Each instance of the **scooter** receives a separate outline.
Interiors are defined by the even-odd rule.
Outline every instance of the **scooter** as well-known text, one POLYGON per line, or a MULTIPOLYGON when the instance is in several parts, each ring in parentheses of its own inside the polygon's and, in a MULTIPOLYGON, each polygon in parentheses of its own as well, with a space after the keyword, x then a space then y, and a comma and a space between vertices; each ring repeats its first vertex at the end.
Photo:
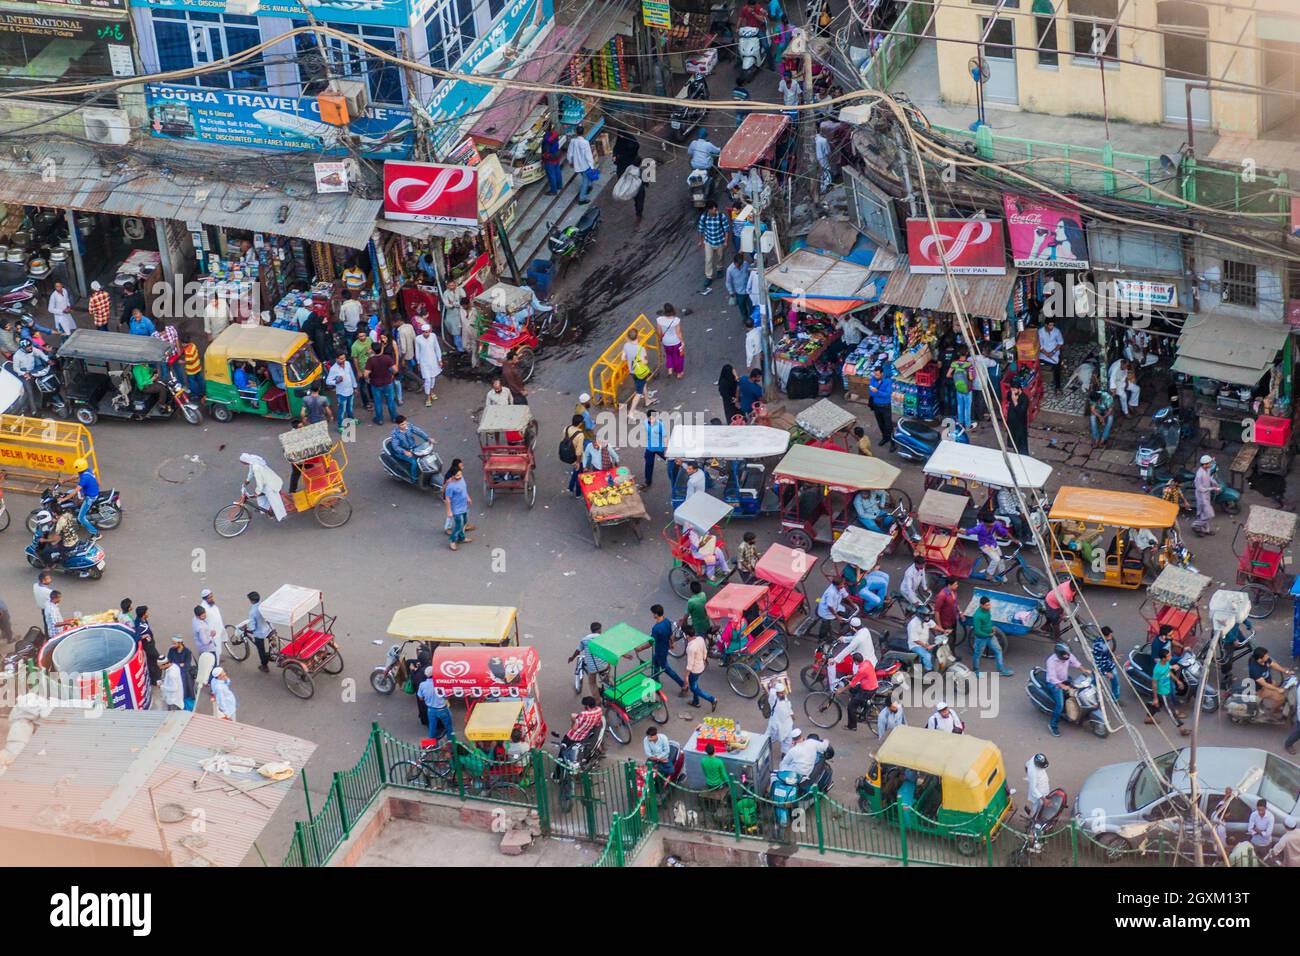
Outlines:
POLYGON ((369 677, 372 688, 377 692, 384 695, 392 694, 399 682, 404 684, 408 680, 423 680, 423 669, 432 661, 428 643, 406 641, 399 644, 391 645, 386 656, 385 663, 374 668, 369 677), (403 657, 403 652, 409 643, 418 643, 417 657, 412 661, 403 657))
POLYGON ((716 167, 710 166, 707 170, 701 169, 692 169, 687 177, 687 185, 690 193, 692 204, 695 209, 703 210, 712 198, 715 192, 719 175, 716 167))
POLYGON ((759 28, 752 26, 739 27, 738 34, 736 80, 736 84, 748 84, 758 73, 762 63, 762 52, 759 28))
MULTIPOLYGON (((1179 494, 1175 499, 1179 506, 1181 512, 1190 514, 1196 512, 1194 483, 1195 473, 1181 468, 1178 473, 1168 478, 1163 484, 1154 485, 1147 491, 1151 496, 1164 497, 1166 490, 1171 483, 1178 487, 1179 494)), ((1227 514, 1234 515, 1240 512, 1241 493, 1235 489, 1221 483, 1220 490, 1212 495, 1212 504, 1227 514)), ((1218 467, 1217 462, 1210 466, 1211 474, 1217 478, 1218 467)))
POLYGON ((710 96, 706 78, 702 73, 693 73, 684 87, 678 93, 676 98, 682 100, 682 104, 674 109, 670 115, 670 135, 673 141, 680 143, 694 130, 704 117, 705 110, 687 105, 691 100, 707 100, 710 96))
POLYGON ((392 477, 412 485, 422 491, 432 490, 442 494, 444 479, 440 458, 435 451, 432 442, 425 442, 416 447, 412 452, 416 460, 416 476, 413 477, 408 459, 393 450, 391 436, 383 441, 379 461, 386 472, 392 477))
MULTIPOLYGON (((1182 681, 1174 680, 1174 703, 1195 703, 1204 675, 1203 662, 1190 650, 1185 650, 1176 662, 1182 681)), ((1134 647, 1130 652, 1125 667, 1125 672, 1142 700, 1151 701, 1153 693, 1152 670, 1154 663, 1150 651, 1150 642, 1134 647)), ((1207 684, 1201 704, 1203 712, 1212 713, 1218 710, 1220 704, 1219 691, 1207 684)))
POLYGON ((685 752, 677 742, 669 740, 670 751, 668 761, 669 769, 666 775, 660 770, 656 769, 652 774, 648 765, 644 764, 635 767, 635 783, 637 798, 644 792, 647 777, 652 776, 655 790, 655 797, 662 797, 670 785, 683 783, 685 777, 684 763, 685 752))
POLYGON ((32 300, 36 295, 36 280, 30 278, 22 282, 0 287, 0 306, 7 306, 32 300))
POLYGON ((933 455, 941 441, 945 439, 960 443, 970 443, 966 430, 961 424, 951 420, 945 420, 939 430, 919 419, 903 417, 896 421, 892 436, 894 452, 906 460, 924 463, 933 455))
MULTIPOLYGON (((1079 674, 1069 679, 1071 691, 1066 696, 1062 717, 1071 723, 1078 724, 1087 723, 1096 737, 1106 738, 1110 732, 1101 709, 1099 693, 1094 675, 1079 674)), ((1026 692, 1032 704, 1044 713, 1050 715, 1054 708, 1053 696, 1049 688, 1044 667, 1033 667, 1026 685, 1026 692)))
POLYGON ((1174 475, 1171 469, 1183 442, 1194 437, 1198 429, 1194 419, 1180 412, 1171 406, 1166 406, 1152 415, 1152 430, 1140 438, 1134 461, 1138 468, 1144 491, 1149 491, 1152 487, 1162 485, 1174 475))
MULTIPOLYGON (((952 652, 950 645, 950 636, 946 634, 931 634, 931 638, 935 646, 931 653, 933 663, 932 672, 940 674, 950 674, 955 680, 964 682, 972 676, 971 669, 952 652)), ((906 632, 899 635, 886 634, 882 642, 885 652, 880 660, 880 667, 885 668, 896 662, 901 663, 903 668, 910 671, 915 667, 921 665, 921 656, 909 648, 906 632)))
POLYGON ((26 559, 31 567, 38 570, 46 569, 93 580, 101 578, 106 565, 106 556, 104 551, 96 542, 82 541, 70 549, 57 548, 52 554, 52 560, 48 562, 38 554, 38 544, 39 534, 33 534, 32 540, 25 550, 26 559))
MULTIPOLYGON (((121 524, 123 510, 119 492, 114 487, 101 491, 87 515, 91 523, 101 530, 112 530, 121 524)), ((39 504, 27 516, 26 525, 29 532, 35 533, 37 525, 36 516, 42 511, 47 511, 56 517, 63 511, 79 512, 80 504, 75 497, 60 503, 60 497, 68 492, 61 483, 42 490, 39 504)))
POLYGON ((593 206, 585 210, 576 224, 560 228, 553 232, 547 241, 557 273, 568 264, 580 260, 593 241, 598 231, 602 211, 597 207, 593 206))
POLYGON ((1285 703, 1281 710, 1263 706, 1255 682, 1250 677, 1243 677, 1237 683, 1225 705, 1225 711, 1232 722, 1236 724, 1250 723, 1257 724, 1291 724, 1295 719, 1297 700, 1297 676, 1290 674, 1281 685, 1285 696, 1285 703))

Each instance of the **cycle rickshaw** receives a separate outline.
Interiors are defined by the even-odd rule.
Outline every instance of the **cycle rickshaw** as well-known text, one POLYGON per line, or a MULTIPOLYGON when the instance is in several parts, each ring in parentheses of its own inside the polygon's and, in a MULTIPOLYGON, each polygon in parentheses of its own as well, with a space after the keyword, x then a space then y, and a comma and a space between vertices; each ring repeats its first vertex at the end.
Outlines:
MULTIPOLYGON (((336 617, 325 613, 323 593, 317 589, 285 584, 260 602, 261 615, 272 628, 266 640, 269 661, 281 669, 283 682, 288 690, 302 700, 314 696, 314 674, 323 672, 332 676, 342 672, 344 663, 333 632, 336 617)), ((226 645, 231 657, 238 662, 248 658, 251 641, 244 626, 226 625, 226 645)))
POLYGON ((900 474, 899 469, 877 458, 854 455, 806 445, 794 445, 773 471, 772 481, 777 490, 784 539, 792 548, 809 551, 816 542, 832 543, 845 529, 859 524, 854 505, 854 497, 860 492, 882 492, 885 499, 882 510, 890 516, 889 533, 896 539, 911 510, 910 497, 893 486, 900 474))
POLYGON ((674 523, 665 527, 662 533, 664 539, 669 545, 673 562, 668 575, 670 586, 679 597, 686 600, 691 596, 690 583, 700 581, 706 589, 716 589, 733 576, 734 567, 723 577, 710 577, 707 572, 705 559, 695 555, 688 538, 688 529, 692 529, 702 538, 709 535, 714 537, 714 547, 724 553, 726 544, 716 527, 733 512, 733 507, 706 493, 697 492, 674 510, 674 523))
POLYGON ((760 688, 759 671, 782 672, 789 668, 785 628, 769 612, 771 590, 767 586, 731 583, 724 586, 706 604, 706 613, 720 628, 715 647, 726 668, 727 681, 732 690, 741 697, 752 699, 758 695, 760 688))
POLYGON ((537 438, 537 424, 528 405, 489 405, 484 408, 477 430, 483 465, 483 480, 484 496, 487 506, 491 507, 498 492, 521 493, 530 509, 534 506, 537 492, 534 449, 537 438))
POLYGON ((1251 618, 1261 619, 1268 617, 1275 608, 1278 594, 1286 590, 1284 551, 1296 537, 1297 515, 1257 505, 1251 505, 1244 525, 1239 526, 1232 547, 1238 558, 1236 582, 1251 598, 1251 618), (1243 551, 1237 551, 1238 539, 1244 533, 1246 543, 1243 551))

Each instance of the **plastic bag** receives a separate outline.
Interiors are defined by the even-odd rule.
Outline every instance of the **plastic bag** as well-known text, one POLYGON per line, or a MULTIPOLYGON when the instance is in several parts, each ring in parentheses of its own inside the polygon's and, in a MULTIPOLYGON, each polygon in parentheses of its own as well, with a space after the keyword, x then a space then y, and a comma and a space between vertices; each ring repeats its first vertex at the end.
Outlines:
POLYGON ((613 199, 621 201, 629 201, 635 198, 641 187, 642 183, 639 167, 629 166, 614 186, 612 191, 613 199))

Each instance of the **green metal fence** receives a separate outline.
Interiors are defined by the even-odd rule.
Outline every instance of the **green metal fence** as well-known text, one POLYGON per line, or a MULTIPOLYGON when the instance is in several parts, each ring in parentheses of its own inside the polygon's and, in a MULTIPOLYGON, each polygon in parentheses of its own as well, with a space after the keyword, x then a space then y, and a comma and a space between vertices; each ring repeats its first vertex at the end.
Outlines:
POLYGON ((920 42, 920 35, 928 20, 933 5, 927 0, 909 0, 892 28, 870 59, 859 72, 866 87, 878 90, 886 90, 896 80, 920 42))

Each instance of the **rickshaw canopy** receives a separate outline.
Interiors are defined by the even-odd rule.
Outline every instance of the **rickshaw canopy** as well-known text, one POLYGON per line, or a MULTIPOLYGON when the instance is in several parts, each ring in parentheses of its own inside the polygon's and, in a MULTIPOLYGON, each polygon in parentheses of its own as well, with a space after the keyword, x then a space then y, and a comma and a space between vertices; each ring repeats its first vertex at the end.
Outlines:
POLYGON ((286 460, 297 464, 329 453, 336 443, 329 430, 329 423, 325 420, 280 433, 278 437, 286 460))
POLYGON ((1049 515, 1050 520, 1071 520, 1099 524, 1110 527, 1138 529, 1160 529, 1175 526, 1179 511, 1178 504, 1148 495, 1068 486, 1063 486, 1058 491, 1049 515))
POLYGON ((724 146, 718 159, 718 168, 728 170, 746 170, 758 164, 791 124, 789 117, 782 113, 749 113, 724 146))
POLYGON ((386 633, 400 639, 450 643, 479 644, 502 644, 508 640, 515 626, 517 608, 473 605, 433 604, 420 604, 395 611, 386 633))
POLYGON ((615 664, 622 657, 651 642, 651 637, 624 622, 619 622, 609 629, 591 639, 587 646, 594 656, 610 664, 615 664))
POLYGON ((822 399, 797 414, 795 421, 798 427, 819 440, 824 440, 841 431, 857 424, 857 418, 853 413, 827 399, 822 399))
POLYGON ((127 364, 142 363, 158 364, 166 361, 169 349, 164 341, 154 337, 95 329, 79 329, 71 334, 58 349, 57 356, 61 359, 77 359, 85 361, 101 361, 127 364))
POLYGON ((948 810, 967 813, 979 813, 987 808, 1006 778, 1002 754, 996 744, 965 734, 941 733, 916 727, 900 726, 891 731, 875 756, 879 764, 904 767, 939 777, 942 785, 942 807, 948 810))
POLYGON ((1016 486, 1037 490, 1044 488, 1052 473, 1051 466, 1030 457, 1012 453, 1007 456, 1012 463, 1009 470, 1001 450, 944 440, 923 467, 926 475, 961 479, 996 488, 1009 488, 1016 486))
POLYGON ((531 288, 516 286, 499 282, 486 289, 473 299, 474 304, 491 310, 495 313, 512 314, 530 306, 534 297, 531 288))
POLYGON ((249 326, 238 324, 231 324, 215 337, 205 352, 205 372, 209 371, 214 359, 218 368, 231 359, 283 363, 309 341, 306 335, 300 332, 268 326, 249 326))
POLYGON ((846 454, 841 451, 803 445, 794 445, 772 472, 774 480, 798 480, 826 485, 833 490, 854 491, 890 488, 901 473, 899 469, 875 457, 846 454))
POLYGON ((774 457, 785 454, 790 445, 789 432, 768 426, 750 425, 679 425, 671 431, 665 454, 669 460, 696 459, 744 460, 774 457))
POLYGON ((282 627, 290 627, 310 614, 323 603, 323 592, 317 589, 285 584, 260 602, 260 612, 268 623, 282 627))
POLYGON ((1152 599, 1176 608, 1189 609, 1198 604, 1213 582, 1210 577, 1173 564, 1166 564, 1154 581, 1148 587, 1148 596, 1152 599))
POLYGON ((734 511, 732 506, 704 492, 697 492, 686 499, 674 512, 674 523, 690 526, 701 534, 705 534, 734 511))
POLYGON ((755 566, 755 574, 763 580, 784 587, 794 587, 803 581, 815 562, 806 552, 778 543, 774 543, 769 546, 755 566))
POLYGON ((479 435, 510 431, 523 432, 534 419, 530 408, 526 405, 488 405, 484 409, 478 425, 479 435))
POLYGON ((1297 514, 1252 504, 1249 509, 1244 531, 1249 538, 1283 547, 1294 539, 1297 526, 1297 514))
POLYGON ((927 490, 918 506, 916 514, 917 520, 922 523, 942 528, 956 528, 959 524, 969 501, 966 497, 952 494, 934 489, 927 490))
POLYGON ((740 620, 748 609, 765 598, 769 590, 768 586, 727 583, 706 603, 706 612, 711 620, 740 620))
POLYGON ((436 648, 432 662, 432 677, 435 687, 453 696, 494 697, 523 697, 528 695, 540 665, 537 649, 530 646, 508 647, 443 647, 436 648))
POLYGON ((475 704, 466 722, 464 732, 467 739, 477 741, 501 741, 510 739, 513 730, 518 722, 524 706, 522 701, 517 699, 505 701, 487 701, 475 704))
POLYGON ((850 564, 864 570, 868 570, 874 567, 891 544, 893 540, 891 536, 856 526, 850 526, 832 543, 830 555, 833 562, 850 564))

